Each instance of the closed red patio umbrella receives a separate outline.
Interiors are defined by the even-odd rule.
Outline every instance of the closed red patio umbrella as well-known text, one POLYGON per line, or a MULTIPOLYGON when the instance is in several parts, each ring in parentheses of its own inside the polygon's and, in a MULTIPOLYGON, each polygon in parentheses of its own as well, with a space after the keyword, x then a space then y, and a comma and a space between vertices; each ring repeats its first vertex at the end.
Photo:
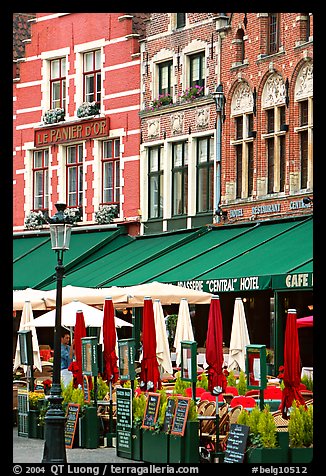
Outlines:
POLYGON ((294 400, 301 405, 305 405, 305 401, 301 394, 300 389, 301 373, 300 358, 299 343, 297 325, 297 314, 295 309, 289 309, 288 312, 285 332, 284 349, 284 371, 283 378, 284 386, 281 405, 281 410, 283 418, 288 418, 288 411, 291 407, 294 400))
POLYGON ((211 393, 216 386, 221 387, 224 393, 228 382, 223 372, 223 336, 222 317, 219 296, 212 296, 209 311, 207 335, 206 342, 206 361, 208 365, 208 388, 211 393))
POLYGON ((112 298, 106 298, 104 302, 103 329, 103 373, 102 377, 109 382, 114 383, 118 380, 119 372, 117 364, 116 345, 116 332, 114 316, 114 310, 112 298))
POLYGON ((149 297, 145 297, 144 300, 143 316, 142 333, 143 355, 141 362, 140 385, 141 390, 154 392, 159 388, 161 388, 161 383, 156 354, 156 338, 153 305, 152 299, 149 297))
POLYGON ((76 313, 76 320, 74 332, 74 346, 75 360, 77 365, 72 366, 74 377, 74 387, 78 387, 78 384, 83 385, 82 366, 82 343, 81 339, 86 336, 86 328, 85 324, 84 315, 82 311, 78 310, 76 313))

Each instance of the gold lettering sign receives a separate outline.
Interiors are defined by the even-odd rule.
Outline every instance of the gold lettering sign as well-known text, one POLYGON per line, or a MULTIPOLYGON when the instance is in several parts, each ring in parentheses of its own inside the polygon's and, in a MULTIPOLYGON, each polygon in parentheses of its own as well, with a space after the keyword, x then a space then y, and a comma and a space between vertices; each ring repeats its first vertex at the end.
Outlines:
POLYGON ((109 119, 107 116, 106 118, 94 119, 77 123, 65 124, 57 125, 49 127, 39 128, 34 130, 34 147, 44 147, 49 145, 87 139, 107 136, 109 132, 109 119))

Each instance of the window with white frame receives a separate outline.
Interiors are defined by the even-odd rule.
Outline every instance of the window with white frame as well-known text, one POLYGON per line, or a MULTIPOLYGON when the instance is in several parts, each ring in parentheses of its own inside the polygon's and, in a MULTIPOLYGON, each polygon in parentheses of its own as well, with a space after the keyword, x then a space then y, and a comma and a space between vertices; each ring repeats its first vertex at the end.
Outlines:
POLYGON ((205 52, 198 52, 200 53, 193 54, 188 56, 189 66, 189 87, 193 87, 197 85, 203 88, 202 93, 204 95, 206 69, 205 68, 205 52))
POLYGON ((34 211, 41 210, 48 210, 49 202, 49 175, 48 171, 49 163, 49 153, 48 149, 44 149, 40 150, 35 150, 33 154, 33 168, 32 172, 33 176, 33 207, 34 211))
POLYGON ((197 213, 212 211, 213 210, 214 190, 214 138, 212 137, 197 138, 196 156, 197 170, 196 176, 197 180, 197 213))
POLYGON ((66 57, 59 58, 50 60, 50 109, 59 108, 66 109, 66 57))
POLYGON ((103 141, 102 148, 102 204, 119 204, 120 198, 120 139, 111 139, 109 140, 103 141))
POLYGON ((101 102, 101 50, 93 50, 95 51, 90 51, 83 54, 83 100, 86 102, 101 102))
POLYGON ((83 144, 75 144, 77 145, 66 146, 66 165, 67 203, 67 207, 72 208, 77 208, 82 207, 83 203, 83 144))
POLYGON ((158 146, 148 148, 148 215, 149 219, 159 218, 163 217, 163 164, 161 158, 161 148, 162 147, 158 146))
POLYGON ((265 132, 263 135, 266 147, 267 179, 266 190, 268 194, 285 191, 286 179, 286 133, 288 129, 286 122, 286 106, 285 87, 283 79, 280 74, 274 73, 268 78, 264 87, 262 98, 262 103, 265 114, 265 132))
POLYGON ((172 60, 170 60, 158 64, 157 66, 158 70, 158 91, 159 95, 172 95, 173 92, 172 87, 172 70, 173 64, 172 60))
POLYGON ((186 215, 188 210, 188 164, 187 143, 184 141, 180 142, 176 142, 172 144, 172 216, 181 215, 186 215))

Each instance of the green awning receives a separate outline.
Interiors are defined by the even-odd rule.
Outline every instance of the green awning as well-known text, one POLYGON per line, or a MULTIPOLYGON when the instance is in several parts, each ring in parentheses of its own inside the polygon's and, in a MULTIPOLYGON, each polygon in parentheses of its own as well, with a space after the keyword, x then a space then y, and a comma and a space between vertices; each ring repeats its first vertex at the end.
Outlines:
MULTIPOLYGON (((198 236, 201 232, 190 230, 184 230, 180 232, 163 234, 152 236, 142 236, 134 237, 129 243, 122 247, 113 251, 107 251, 100 259, 85 261, 65 274, 65 285, 71 284, 76 286, 99 287, 105 287, 112 286, 112 279, 118 279, 121 286, 129 285, 128 275, 149 262, 162 256, 169 251, 175 249, 181 249, 184 244, 198 236)), ((139 284, 139 282, 135 281, 131 284, 139 284)))
MULTIPOLYGON (((37 237, 33 236, 14 236, 14 256, 17 256, 13 264, 13 289, 24 289, 28 287, 40 289, 45 286, 52 283, 53 288, 55 284, 55 268, 57 264, 56 254, 52 249, 49 234, 37 237)), ((95 253, 99 253, 101 248, 105 245, 115 249, 114 238, 120 236, 120 231, 115 228, 110 230, 89 232, 81 232, 74 229, 71 236, 70 249, 65 252, 64 257, 64 266, 67 271, 74 266, 78 266, 81 261, 85 260, 91 255, 95 253)), ((125 236, 125 241, 131 241, 131 237, 125 236)))
MULTIPOLYGON (((65 276, 64 285, 95 287, 128 286, 155 281, 177 284, 210 292, 250 291, 267 289, 312 288, 313 243, 313 220, 311 216, 298 218, 273 220, 251 223, 216 226, 207 226, 194 230, 184 230, 153 235, 132 237, 122 234, 118 229, 102 231, 73 231, 70 249, 64 255, 65 276)), ((51 289, 55 287, 55 276, 56 256, 50 247, 49 236, 14 238, 14 289, 22 289, 28 287, 43 289, 51 289)))

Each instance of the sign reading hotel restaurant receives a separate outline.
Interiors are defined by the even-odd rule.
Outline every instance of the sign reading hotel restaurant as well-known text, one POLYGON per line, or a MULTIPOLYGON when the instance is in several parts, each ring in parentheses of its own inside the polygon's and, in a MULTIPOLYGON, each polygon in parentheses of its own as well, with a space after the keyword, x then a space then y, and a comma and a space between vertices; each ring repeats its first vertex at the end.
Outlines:
POLYGON ((223 292, 244 291, 252 291, 266 289, 270 288, 271 282, 271 278, 268 276, 247 276, 247 277, 219 279, 191 281, 179 281, 176 283, 179 286, 195 290, 213 293, 223 292))
POLYGON ((53 144, 64 143, 79 140, 83 140, 107 136, 109 132, 109 117, 99 118, 76 122, 52 125, 49 127, 43 127, 34 130, 34 143, 35 147, 42 147, 53 144))

